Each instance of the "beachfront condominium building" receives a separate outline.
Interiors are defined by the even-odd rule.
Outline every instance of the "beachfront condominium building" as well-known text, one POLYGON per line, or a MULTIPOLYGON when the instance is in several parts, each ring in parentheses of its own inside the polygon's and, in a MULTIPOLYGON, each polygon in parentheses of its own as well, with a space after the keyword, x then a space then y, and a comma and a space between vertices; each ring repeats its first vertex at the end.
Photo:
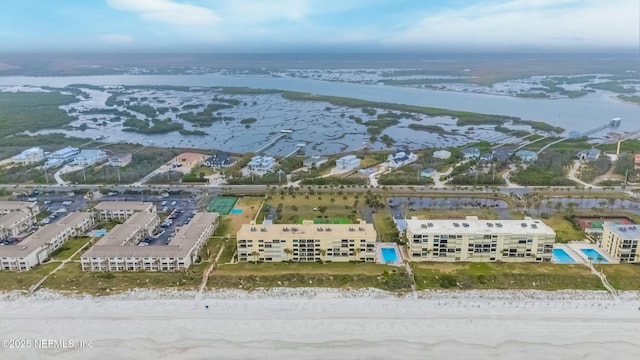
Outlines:
POLYGON ((146 213, 137 213, 120 226, 127 226, 120 229, 115 227, 86 252, 81 256, 81 266, 84 271, 174 271, 186 269, 197 261, 199 251, 205 244, 215 229, 218 213, 197 213, 189 223, 179 228, 173 236, 167 245, 135 246, 160 223, 156 214, 146 213))
POLYGON ((480 220, 476 217, 469 216, 464 220, 419 220, 414 218, 407 221, 406 231, 410 261, 427 261, 450 262, 460 261, 489 262, 501 261, 506 262, 533 262, 550 261, 555 240, 555 232, 543 222, 529 218, 522 220, 480 220))
POLYGON ((36 202, 12 201, 0 201, 0 215, 5 215, 11 212, 16 211, 22 211, 27 212, 35 216, 39 213, 39 208, 36 202))
POLYGON ((358 168, 360 165, 360 159, 358 158, 354 155, 346 155, 336 160, 336 167, 340 170, 352 170, 358 168))
POLYGON ((81 235, 92 228, 94 222, 94 218, 92 214, 88 212, 73 212, 68 215, 59 221, 42 227, 32 234, 20 242, 14 245, 10 245, 0 246, 0 267, 5 270, 20 271, 28 270, 48 259, 54 251, 60 247, 67 240, 72 237, 81 235))
POLYGON ((45 160, 45 154, 44 150, 38 147, 34 147, 23 151, 19 154, 12 157, 11 159, 13 163, 20 164, 32 164, 40 162, 45 160))
POLYGON ((331 262, 366 261, 371 262, 375 261, 375 244, 377 234, 372 224, 361 221, 357 224, 315 224, 310 220, 304 220, 302 224, 243 224, 237 235, 237 242, 238 260, 242 262, 253 261, 275 262, 288 261, 302 262, 325 261, 331 262))
POLYGON ((4 215, 0 215, 0 239, 4 239, 13 237, 17 237, 21 234, 25 233, 28 229, 36 223, 36 217, 28 211, 14 211, 4 215))
POLYGON ((113 219, 126 220, 136 212, 155 212, 156 210, 154 204, 150 202, 128 201, 103 201, 94 207, 94 210, 99 220, 104 221, 108 221, 113 219))
MULTIPOLYGON (((640 225, 625 225, 609 222, 605 222, 603 225, 603 233, 600 247, 612 256, 613 258, 622 263, 640 263, 640 256, 638 253, 638 243, 640 239, 640 225)), ((597 261, 597 259, 592 260, 597 261)))

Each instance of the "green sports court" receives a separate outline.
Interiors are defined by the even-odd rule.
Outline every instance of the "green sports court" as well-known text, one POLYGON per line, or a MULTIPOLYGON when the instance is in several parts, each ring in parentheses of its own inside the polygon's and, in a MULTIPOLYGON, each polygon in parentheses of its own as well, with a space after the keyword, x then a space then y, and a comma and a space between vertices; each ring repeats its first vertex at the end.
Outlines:
POLYGON ((238 197, 215 197, 209 204, 206 211, 212 212, 216 212, 222 215, 228 215, 231 211, 235 205, 238 200, 238 197))

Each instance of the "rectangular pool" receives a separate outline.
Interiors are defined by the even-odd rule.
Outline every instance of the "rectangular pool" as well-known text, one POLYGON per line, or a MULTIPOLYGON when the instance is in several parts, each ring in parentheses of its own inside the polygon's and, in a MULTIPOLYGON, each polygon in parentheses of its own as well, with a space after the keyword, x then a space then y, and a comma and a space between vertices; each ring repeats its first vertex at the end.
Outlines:
POLYGON ((592 258, 592 262, 596 264, 599 263, 606 263, 608 262, 604 256, 603 256, 597 251, 593 249, 589 248, 585 249, 580 249, 580 251, 588 257, 592 258))
POLYGON ((572 264, 576 262, 565 250, 558 248, 557 249, 553 249, 553 254, 552 252, 553 259, 555 263, 568 264, 572 264))
POLYGON ((397 262, 398 260, 397 254, 395 249, 391 248, 382 248, 381 251, 382 256, 384 262, 397 262))

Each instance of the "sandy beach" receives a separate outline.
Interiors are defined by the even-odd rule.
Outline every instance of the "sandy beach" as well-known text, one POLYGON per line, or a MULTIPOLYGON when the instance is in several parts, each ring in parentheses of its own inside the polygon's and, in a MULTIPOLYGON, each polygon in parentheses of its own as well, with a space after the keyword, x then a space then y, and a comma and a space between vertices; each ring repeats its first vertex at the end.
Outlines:
POLYGON ((249 292, 228 290, 203 293, 141 290, 108 297, 70 297, 46 291, 27 296, 11 293, 0 294, 0 337, 3 341, 0 358, 7 359, 347 359, 616 359, 637 359, 640 346, 640 292, 623 292, 615 299, 605 292, 573 291, 548 292, 536 291, 469 291, 463 292, 429 291, 400 297, 377 290, 346 291, 327 289, 275 289, 249 292), (6 348, 7 340, 32 339, 30 348, 6 348), (63 347, 58 343, 46 348, 36 348, 35 343, 38 339, 66 341, 69 346, 63 347))

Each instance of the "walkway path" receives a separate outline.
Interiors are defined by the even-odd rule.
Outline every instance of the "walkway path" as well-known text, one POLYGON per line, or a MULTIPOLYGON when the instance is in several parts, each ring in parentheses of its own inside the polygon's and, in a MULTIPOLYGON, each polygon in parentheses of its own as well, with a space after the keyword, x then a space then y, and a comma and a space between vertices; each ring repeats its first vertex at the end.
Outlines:
POLYGON ((517 170, 517 166, 514 164, 510 164, 508 169, 502 176, 503 180, 504 180, 507 187, 510 188, 523 188, 525 187, 511 182, 510 179, 510 175, 513 171, 517 170))
POLYGON ((70 256, 68 258, 61 261, 59 266, 58 266, 46 275, 35 284, 29 288, 29 293, 33 293, 52 275, 60 269, 63 268, 66 263, 75 261, 71 260, 79 253, 84 250, 87 246, 93 242, 93 238, 87 242, 80 248, 70 256))
POLYGON ((582 162, 578 160, 574 161, 574 164, 569 172, 568 176, 567 176, 569 179, 578 183, 586 188, 600 188, 600 187, 589 184, 578 179, 575 175, 578 170, 582 164, 582 162))

